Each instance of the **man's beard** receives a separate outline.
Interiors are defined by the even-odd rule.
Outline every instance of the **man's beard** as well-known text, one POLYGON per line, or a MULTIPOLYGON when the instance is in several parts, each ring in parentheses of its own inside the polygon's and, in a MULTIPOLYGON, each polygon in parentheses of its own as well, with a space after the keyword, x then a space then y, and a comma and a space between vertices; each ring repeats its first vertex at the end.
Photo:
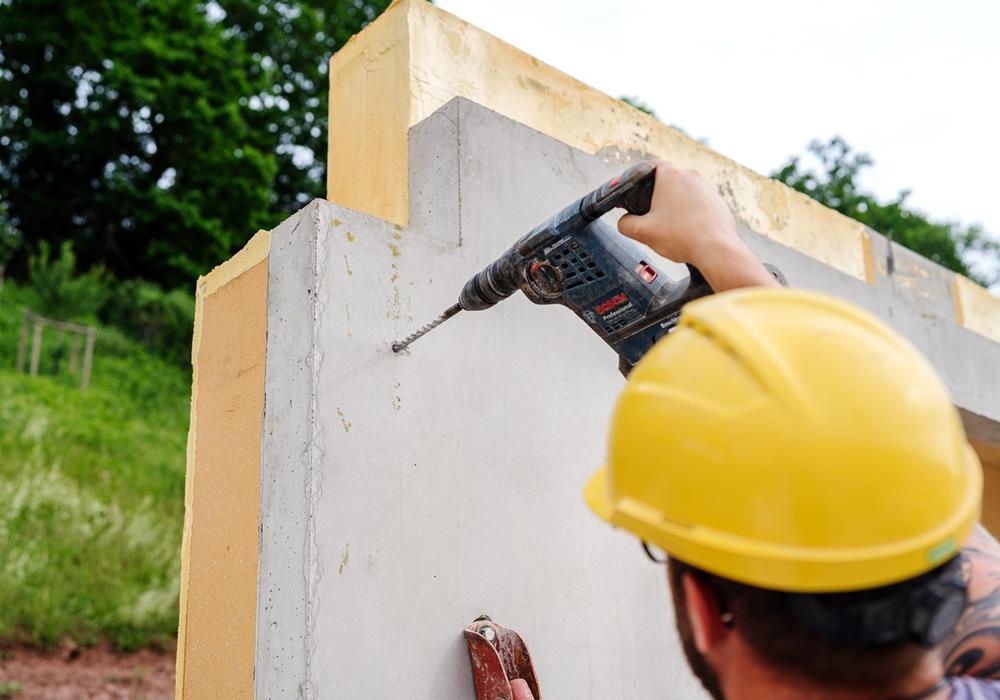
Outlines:
POLYGON ((683 569, 675 564, 673 560, 668 560, 668 568, 676 626, 688 664, 694 674, 700 681, 707 692, 716 700, 726 700, 717 674, 708 661, 697 649, 687 612, 687 607, 682 580, 683 569))

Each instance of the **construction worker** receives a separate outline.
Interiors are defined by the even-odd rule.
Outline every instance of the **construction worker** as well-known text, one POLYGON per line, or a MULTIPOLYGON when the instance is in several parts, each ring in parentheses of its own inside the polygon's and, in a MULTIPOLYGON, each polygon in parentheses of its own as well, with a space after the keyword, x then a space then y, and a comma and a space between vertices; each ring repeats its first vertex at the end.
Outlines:
MULTIPOLYGON (((651 212, 622 218, 618 229, 668 258, 696 266, 719 294, 688 304, 676 331, 652 349, 634 369, 614 411, 606 465, 586 484, 585 499, 596 515, 667 553, 667 573, 679 635, 692 670, 714 698, 780 700, 785 698, 967 700, 1000 698, 1000 684, 986 679, 1000 675, 1000 545, 977 525, 982 487, 981 468, 940 379, 912 346, 868 313, 822 294, 780 288, 739 237, 733 216, 714 188, 697 174, 659 163, 651 212)), ((516 682, 515 700, 530 699, 526 685, 516 682)))

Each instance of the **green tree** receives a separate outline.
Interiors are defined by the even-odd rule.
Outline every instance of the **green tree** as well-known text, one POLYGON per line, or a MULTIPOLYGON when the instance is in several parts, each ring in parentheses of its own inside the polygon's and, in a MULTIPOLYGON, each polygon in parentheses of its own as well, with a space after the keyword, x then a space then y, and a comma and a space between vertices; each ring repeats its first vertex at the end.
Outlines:
POLYGON ((1000 243, 978 225, 966 226, 949 222, 935 222, 906 203, 911 191, 905 190, 889 203, 880 202, 872 193, 863 190, 859 184, 859 174, 875 162, 868 154, 855 152, 843 138, 834 137, 827 142, 813 141, 806 150, 818 161, 819 170, 805 167, 799 157, 793 157, 771 176, 827 206, 855 219, 904 246, 952 270, 968 276, 985 286, 996 283, 1000 278, 997 267, 1000 262, 1000 243))
POLYGON ((0 302, 3 298, 3 292, 5 281, 6 266, 9 261, 21 246, 21 239, 18 233, 14 229, 9 219, 6 203, 0 200, 0 302))
POLYGON ((185 285, 231 254, 258 228, 272 226, 284 212, 322 193, 326 119, 326 63, 332 51, 380 11, 387 1, 340 0, 318 3, 237 0, 207 4, 189 0, 100 0, 70 4, 55 0, 10 0, 0 3, 0 200, 8 205, 11 222, 25 243, 15 260, 22 270, 41 242, 71 241, 83 268, 100 263, 120 277, 148 278, 166 287, 185 285))
POLYGON ((101 262, 121 276, 149 277, 173 285, 187 282, 225 257, 251 231, 268 221, 269 183, 277 168, 267 140, 253 130, 238 102, 253 89, 244 71, 248 60, 241 42, 209 24, 195 4, 174 0, 149 0, 139 3, 102 0, 85 3, 64 3, 53 0, 14 0, 0 10, 0 181, 14 226, 23 234, 30 255, 42 241, 71 241, 83 267, 101 262))
POLYGON ((272 140, 271 149, 277 154, 278 170, 273 186, 273 206, 280 211, 295 211, 313 198, 325 196, 328 99, 328 62, 333 53, 385 9, 391 0, 320 0, 308 3, 286 0, 220 0, 208 6, 208 16, 225 29, 225 34, 238 40, 250 56, 249 75, 258 89, 241 102, 252 107, 248 117, 256 130, 268 134, 272 140))
POLYGON ((89 322, 96 320, 97 314, 108 298, 108 275, 101 266, 93 266, 86 273, 78 274, 76 266, 76 258, 69 241, 62 241, 59 257, 52 259, 48 241, 41 241, 37 254, 29 258, 29 276, 31 305, 35 311, 59 320, 77 320, 89 322))

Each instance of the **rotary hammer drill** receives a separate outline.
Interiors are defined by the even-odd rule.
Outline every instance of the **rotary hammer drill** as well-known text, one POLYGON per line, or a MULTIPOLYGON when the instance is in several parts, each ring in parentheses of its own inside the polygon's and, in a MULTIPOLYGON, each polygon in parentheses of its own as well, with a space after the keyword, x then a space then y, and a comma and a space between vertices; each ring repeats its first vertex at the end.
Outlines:
MULTIPOLYGON (((631 214, 644 215, 650 209, 655 177, 655 165, 643 161, 568 206, 530 231, 463 285, 458 302, 433 321, 391 347, 396 353, 462 310, 475 311, 487 309, 520 290, 536 304, 562 304, 570 309, 619 355, 619 369, 625 376, 655 342, 675 328, 683 304, 713 292, 698 269, 688 264, 689 278, 675 282, 655 267, 637 245, 600 218, 618 206, 631 214)), ((783 286, 787 284, 780 270, 770 265, 765 265, 783 286)))

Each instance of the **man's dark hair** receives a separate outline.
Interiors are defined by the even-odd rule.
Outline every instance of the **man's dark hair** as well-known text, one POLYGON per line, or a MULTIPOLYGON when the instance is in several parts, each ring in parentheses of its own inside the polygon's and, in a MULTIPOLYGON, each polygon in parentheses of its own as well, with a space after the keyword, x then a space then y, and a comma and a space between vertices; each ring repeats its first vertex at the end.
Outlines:
POLYGON ((703 659, 691 659, 690 640, 684 640, 686 623, 686 604, 682 582, 684 574, 691 574, 715 594, 721 611, 731 616, 731 623, 761 662, 786 674, 814 684, 853 690, 876 690, 890 687, 908 674, 927 652, 928 648, 907 640, 871 645, 851 645, 832 641, 804 618, 803 607, 820 608, 836 614, 838 608, 856 610, 861 606, 902 596, 907 600, 948 573, 949 563, 915 579, 880 588, 848 593, 824 594, 801 594, 765 589, 733 581, 707 572, 677 560, 669 559, 669 574, 679 628, 692 667, 705 664, 703 659), (809 607, 801 605, 808 596, 809 607))

